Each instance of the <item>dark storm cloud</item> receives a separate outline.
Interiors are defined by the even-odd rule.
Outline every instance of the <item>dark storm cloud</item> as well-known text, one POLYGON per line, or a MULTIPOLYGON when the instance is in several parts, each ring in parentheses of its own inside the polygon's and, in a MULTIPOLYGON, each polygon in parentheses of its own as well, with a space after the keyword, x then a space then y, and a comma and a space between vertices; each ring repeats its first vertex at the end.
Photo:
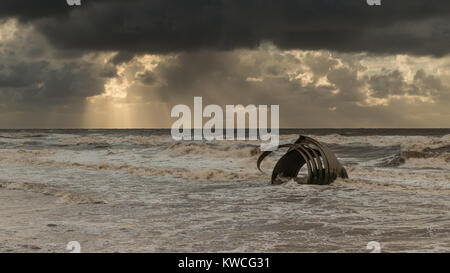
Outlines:
POLYGON ((443 85, 440 79, 432 75, 427 74, 424 70, 420 69, 415 74, 412 83, 407 83, 402 73, 397 70, 391 72, 387 71, 381 71, 386 74, 381 74, 370 77, 368 83, 372 92, 371 96, 378 98, 385 98, 391 95, 409 95, 424 96, 432 98, 436 98, 449 92, 448 88, 443 85))
POLYGON ((9 73, 4 74, 0 70, 0 92, 3 102, 9 102, 9 108, 17 109, 18 108, 39 108, 44 111, 48 111, 52 106, 57 105, 83 104, 86 97, 101 94, 104 90, 105 79, 101 77, 101 70, 94 65, 83 63, 66 63, 54 68, 48 67, 48 64, 31 62, 21 64, 20 69, 16 69, 13 76, 9 73), (23 71, 29 75, 23 77, 23 71), (17 79, 15 75, 18 75, 17 79))
MULTIPOLYGON (((117 68, 109 63, 99 62, 96 53, 84 58, 69 58, 65 53, 63 57, 55 57, 55 53, 59 55, 57 50, 52 50, 51 46, 29 27, 23 27, 16 30, 10 39, 0 40, 0 101, 3 106, 0 111, 39 111, 43 112, 50 111, 57 106, 69 106, 73 108, 80 108, 88 97, 103 93, 105 81, 117 75, 117 68)), ((1 30, 5 31, 7 27, 3 27, 1 30)))
POLYGON ((41 61, 36 62, 23 62, 11 64, 7 66, 4 63, 0 68, 0 88, 4 88, 9 87, 17 88, 30 86, 37 83, 39 80, 39 75, 38 71, 41 71, 47 67, 49 63, 41 61))
MULTIPOLYGON (((271 41, 282 49, 325 49, 349 52, 364 51, 379 53, 406 53, 422 55, 443 55, 449 53, 450 33, 450 0, 406 0, 382 1, 382 7, 367 6, 366 0, 288 0, 284 1, 256 0, 148 0, 121 1, 115 0, 82 1, 81 7, 69 7, 63 0, 45 1, 13 0, 1 0, 0 5, 0 17, 15 17, 24 22, 30 22, 56 46, 68 49, 127 51, 129 55, 138 52, 162 53, 205 49, 224 50, 239 48, 254 48, 264 41, 271 41)), ((117 61, 130 59, 122 54, 117 56, 117 61)))
POLYGON ((112 64, 117 65, 128 62, 133 59, 135 55, 133 53, 125 51, 120 51, 122 52, 117 53, 110 61, 112 64))
POLYGON ((149 71, 144 71, 146 72, 142 73, 137 74, 137 75, 136 79, 140 82, 146 85, 150 85, 152 84, 157 80, 156 77, 153 72, 149 71))
POLYGON ((422 70, 417 71, 414 77, 414 81, 415 83, 419 88, 415 89, 416 93, 416 94, 432 96, 444 96, 449 94, 450 93, 450 89, 442 84, 442 81, 438 78, 432 75, 427 75, 424 70, 420 69, 422 70), (422 92, 419 91, 422 90, 422 92))
POLYGON ((396 70, 395 71, 385 74, 376 75, 370 78, 369 84, 373 92, 372 96, 379 98, 383 98, 389 95, 402 95, 408 93, 416 93, 417 88, 414 86, 408 85, 405 81, 403 76, 400 71, 396 70), (411 92, 407 89, 413 89, 416 91, 411 92))

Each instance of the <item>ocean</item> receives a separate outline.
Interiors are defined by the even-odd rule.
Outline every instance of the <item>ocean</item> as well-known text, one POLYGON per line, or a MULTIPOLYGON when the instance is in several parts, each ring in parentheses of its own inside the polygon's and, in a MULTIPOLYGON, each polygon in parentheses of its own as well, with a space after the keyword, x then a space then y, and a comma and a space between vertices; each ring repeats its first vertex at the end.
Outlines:
MULTIPOLYGON (((56 130, 0 130, 0 252, 66 252, 67 242, 75 241, 80 243, 82 252, 367 252, 367 244, 372 241, 378 242, 382 252, 450 252, 450 129, 281 129, 281 144, 292 142, 302 133, 327 144, 336 154, 347 170, 350 179, 339 179, 327 186, 297 184, 293 181, 275 186, 270 184, 271 170, 283 151, 276 152, 263 162, 263 174, 256 169, 256 162, 259 152, 259 141, 173 141, 167 129, 99 130, 60 129, 56 130)), ((303 168, 301 175, 307 174, 303 168)))

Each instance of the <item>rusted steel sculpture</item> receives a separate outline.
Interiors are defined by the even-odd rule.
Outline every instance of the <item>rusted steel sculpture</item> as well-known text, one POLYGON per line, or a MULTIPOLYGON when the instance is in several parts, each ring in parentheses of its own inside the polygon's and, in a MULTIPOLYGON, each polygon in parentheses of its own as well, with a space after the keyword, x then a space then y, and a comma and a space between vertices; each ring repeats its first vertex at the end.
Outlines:
MULTIPOLYGON (((308 171, 307 184, 313 184, 326 185, 331 183, 337 178, 348 178, 347 172, 337 159, 335 155, 326 145, 306 136, 301 135, 293 144, 286 144, 278 146, 278 148, 289 148, 287 152, 282 156, 273 169, 271 181, 272 184, 280 184, 280 178, 297 178, 300 170, 306 164, 308 171)), ((261 172, 260 163, 273 151, 265 151, 258 157, 257 166, 261 172)))

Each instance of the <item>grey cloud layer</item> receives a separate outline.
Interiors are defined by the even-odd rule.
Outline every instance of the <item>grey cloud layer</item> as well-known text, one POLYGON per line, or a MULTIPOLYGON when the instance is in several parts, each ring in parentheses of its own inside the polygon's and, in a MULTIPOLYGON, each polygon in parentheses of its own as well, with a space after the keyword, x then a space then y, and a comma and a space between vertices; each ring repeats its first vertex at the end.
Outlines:
POLYGON ((116 68, 111 64, 104 64, 97 61, 95 54, 91 54, 91 58, 84 58, 63 57, 65 54, 53 49, 41 36, 29 28, 21 28, 14 32, 13 39, 0 41, 0 103, 4 104, 3 111, 51 111, 53 107, 62 106, 80 108, 87 97, 101 94, 104 90, 104 85, 107 79, 116 75, 116 68))
MULTIPOLYGON (((420 69, 415 71, 413 81, 406 81, 404 74, 397 70, 382 70, 373 75, 357 76, 367 70, 362 63, 364 56, 324 52, 318 53, 307 53, 299 59, 293 55, 261 48, 262 49, 248 51, 184 53, 175 58, 169 58, 160 63, 156 70, 137 73, 134 84, 128 88, 128 100, 142 102, 155 100, 166 101, 170 106, 181 103, 191 105, 193 96, 203 96, 205 104, 262 104, 266 105, 279 104, 281 111, 281 122, 283 127, 365 127, 440 126, 445 127, 450 113, 447 106, 450 102, 450 90, 439 77, 427 73, 420 69), (367 102, 373 99, 388 99, 387 103, 371 104, 367 102), (313 76, 306 81, 294 77, 303 74, 313 76), (401 96, 416 96, 416 100, 410 101, 401 96), (442 118, 429 119, 432 114, 442 118), (424 97, 428 102, 417 101, 424 97)), ((127 80, 133 81, 132 72, 127 80)), ((135 65, 130 66, 136 69, 135 65)))
POLYGON ((281 108, 281 124, 286 127, 372 127, 435 126, 448 127, 450 96, 450 82, 444 78, 450 68, 450 64, 439 68, 445 72, 440 76, 416 67, 410 76, 396 67, 381 65, 387 69, 365 74, 363 59, 387 54, 432 55, 441 61, 450 51, 450 1, 400 0, 383 1, 383 7, 369 7, 364 0, 306 0, 302 1, 236 0, 134 0, 130 1, 108 0, 82 0, 82 7, 68 7, 64 0, 33 1, 25 0, 0 0, 0 25, 11 17, 19 20, 18 30, 12 39, 0 41, 0 127, 47 126, 41 122, 56 112, 59 118, 50 127, 78 127, 88 97, 102 94, 109 79, 125 77, 131 85, 126 89, 127 97, 120 101, 136 105, 151 102, 163 102, 170 106, 179 103, 191 103, 194 95, 203 95, 205 103, 228 104, 279 104, 281 108), (161 61, 154 71, 147 70, 136 60, 145 53, 160 54, 161 61), (318 50, 298 57, 285 53, 284 49, 309 49, 318 50), (124 76, 117 76, 119 66, 126 66, 124 76), (405 100, 409 96, 422 96, 418 100, 405 100), (120 53, 105 61, 113 50, 120 53), (372 104, 374 100, 389 100, 385 103, 372 104), (307 79, 294 77, 308 75, 307 79))
POLYGON ((111 0, 82 1, 82 7, 69 7, 63 0, 34 1, 21 0, 1 0, 0 5, 0 17, 15 17, 24 22, 30 22, 54 44, 60 48, 91 50, 112 50, 127 51, 122 58, 135 52, 161 53, 207 49, 224 50, 239 48, 254 48, 264 41, 270 41, 279 47, 285 49, 326 49, 346 52, 363 51, 379 53, 406 53, 422 55, 443 55, 449 53, 450 35, 450 2, 446 0, 406 0, 382 1, 382 7, 372 7, 367 5, 365 0, 287 0, 283 1, 267 0, 150 0, 146 1, 140 0, 125 1, 111 0))

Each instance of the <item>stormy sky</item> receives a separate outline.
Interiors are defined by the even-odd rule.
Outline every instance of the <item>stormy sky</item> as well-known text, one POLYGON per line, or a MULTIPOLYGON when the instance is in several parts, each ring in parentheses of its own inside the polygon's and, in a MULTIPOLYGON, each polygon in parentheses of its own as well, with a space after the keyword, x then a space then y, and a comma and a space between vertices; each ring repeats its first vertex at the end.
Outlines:
POLYGON ((81 6, 68 6, 65 0, 30 1, 26 0, 0 0, 0 128, 162 128, 171 126, 170 110, 176 103, 192 104, 194 96, 203 96, 204 104, 279 104, 281 127, 450 127, 450 2, 446 0, 383 0, 381 6, 368 6, 365 0, 296 0, 288 1, 250 0, 138 0, 130 1, 108 0, 81 0, 81 6))

